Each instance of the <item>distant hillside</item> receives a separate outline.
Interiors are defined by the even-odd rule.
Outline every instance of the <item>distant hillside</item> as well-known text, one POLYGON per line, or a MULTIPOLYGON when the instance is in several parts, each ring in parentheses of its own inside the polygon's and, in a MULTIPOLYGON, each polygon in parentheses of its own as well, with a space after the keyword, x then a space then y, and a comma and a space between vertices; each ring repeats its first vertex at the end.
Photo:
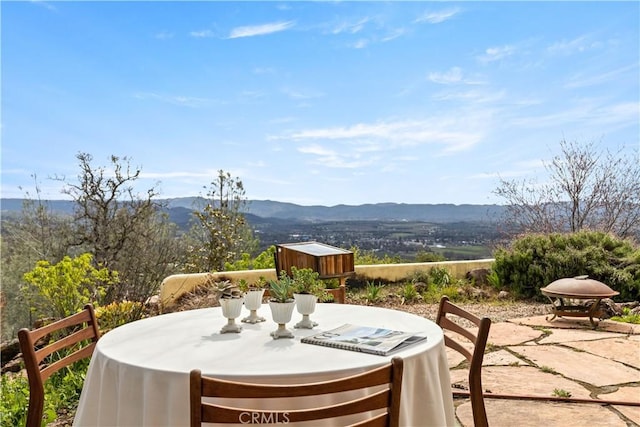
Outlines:
MULTIPOLYGON (((356 221, 360 220, 381 221, 423 221, 435 223, 472 222, 482 222, 494 220, 504 212, 505 207, 497 205, 486 205, 420 204, 379 203, 375 204, 323 206, 306 206, 267 200, 254 200, 248 202, 248 208, 246 213, 264 218, 289 219, 314 222, 323 221, 356 221)), ((170 215, 176 219, 187 216, 197 199, 193 197, 166 199, 170 215)), ((3 214, 18 212, 22 209, 23 199, 0 199, 0 208, 3 214)), ((73 205, 71 201, 53 200, 48 202, 52 210, 63 213, 71 213, 73 205)))

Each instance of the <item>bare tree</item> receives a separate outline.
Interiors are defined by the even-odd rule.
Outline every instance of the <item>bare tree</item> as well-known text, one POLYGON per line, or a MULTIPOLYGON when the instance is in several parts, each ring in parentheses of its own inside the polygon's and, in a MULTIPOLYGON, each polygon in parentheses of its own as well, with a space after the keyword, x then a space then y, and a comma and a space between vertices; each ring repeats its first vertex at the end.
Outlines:
POLYGON ((548 182, 541 184, 531 181, 500 180, 500 186, 493 192, 507 201, 507 212, 504 220, 511 230, 526 232, 548 232, 569 231, 573 232, 585 229, 613 232, 621 237, 639 236, 640 230, 640 163, 637 152, 634 156, 625 156, 623 148, 614 153, 607 150, 599 150, 593 142, 582 145, 576 142, 568 142, 563 139, 560 143, 561 152, 544 165, 548 175, 548 182))
POLYGON ((76 245, 93 254, 95 262, 100 266, 118 271, 121 280, 119 284, 111 287, 107 293, 107 302, 125 298, 142 302, 156 291, 164 277, 175 271, 180 252, 177 248, 178 242, 175 236, 175 229, 161 212, 162 204, 155 198, 158 194, 155 188, 150 188, 142 195, 137 194, 132 186, 142 173, 140 168, 132 169, 128 159, 111 156, 111 169, 101 166, 92 165, 92 155, 80 153, 76 156, 79 161, 80 171, 77 184, 67 182, 63 192, 71 196, 75 203, 74 217, 76 228, 76 245))
POLYGON ((232 262, 239 258, 242 252, 251 252, 257 248, 256 240, 253 238, 253 234, 244 217, 244 210, 247 202, 243 185, 239 178, 233 178, 229 173, 219 169, 217 179, 211 183, 203 203, 194 210, 195 221, 190 230, 189 235, 191 242, 188 250, 186 270, 198 272, 211 271, 222 271, 226 262, 232 262))
POLYGON ((13 337, 19 328, 32 326, 36 313, 32 308, 36 305, 39 299, 37 291, 23 281, 24 273, 31 270, 37 261, 44 260, 54 263, 58 262, 67 254, 71 244, 72 228, 71 220, 68 216, 54 212, 49 201, 42 200, 40 186, 37 177, 33 175, 35 183, 35 196, 26 191, 21 214, 13 216, 3 215, 2 222, 0 272, 1 294, 3 298, 11 302, 0 310, 2 338, 13 337))

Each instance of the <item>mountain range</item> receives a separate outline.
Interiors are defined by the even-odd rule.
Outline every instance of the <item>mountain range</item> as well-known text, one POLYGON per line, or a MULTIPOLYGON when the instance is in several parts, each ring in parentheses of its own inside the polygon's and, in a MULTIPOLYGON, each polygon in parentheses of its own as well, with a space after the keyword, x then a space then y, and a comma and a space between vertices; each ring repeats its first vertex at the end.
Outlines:
MULTIPOLYGON (((478 222, 493 221, 505 212, 505 207, 500 205, 481 205, 465 204, 461 205, 445 204, 424 204, 382 203, 355 205, 347 205, 323 206, 319 205, 307 206, 268 200, 250 200, 247 204, 246 214, 258 217, 313 222, 334 221, 422 221, 435 223, 478 222)), ((195 208, 199 198, 195 197, 163 199, 159 200, 165 203, 170 216, 182 216, 195 208)), ((0 202, 0 209, 3 215, 21 211, 24 200, 15 198, 2 198, 0 202)), ((71 213, 73 209, 73 202, 66 200, 49 200, 45 201, 52 211, 62 213, 71 213)))

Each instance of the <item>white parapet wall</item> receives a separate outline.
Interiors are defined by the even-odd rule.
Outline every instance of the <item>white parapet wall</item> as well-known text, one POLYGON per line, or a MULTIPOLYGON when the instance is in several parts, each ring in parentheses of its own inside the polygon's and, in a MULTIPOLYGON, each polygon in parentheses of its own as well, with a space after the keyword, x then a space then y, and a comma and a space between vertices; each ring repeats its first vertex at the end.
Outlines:
MULTIPOLYGON (((370 265, 355 265, 356 276, 365 280, 379 280, 387 282, 399 282, 408 278, 414 273, 422 271, 428 271, 432 268, 446 268, 453 279, 463 279, 469 271, 480 268, 490 268, 494 260, 489 258, 479 260, 431 262, 425 263, 382 264, 370 265)), ((161 284, 160 297, 163 306, 170 307, 183 295, 192 291, 199 286, 205 284, 209 278, 213 280, 225 280, 237 281, 243 279, 250 283, 256 281, 262 277, 267 280, 276 279, 275 269, 262 269, 258 270, 251 270, 205 273, 177 274, 166 277, 161 284)))

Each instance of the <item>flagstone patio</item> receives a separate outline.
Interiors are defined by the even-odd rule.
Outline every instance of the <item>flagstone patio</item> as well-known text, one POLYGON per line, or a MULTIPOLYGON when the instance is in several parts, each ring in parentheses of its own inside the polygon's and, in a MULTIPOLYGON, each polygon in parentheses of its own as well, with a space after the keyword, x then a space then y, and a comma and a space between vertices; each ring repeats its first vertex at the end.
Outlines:
MULTIPOLYGON (((531 399, 526 400, 485 398, 489 424, 497 427, 524 426, 621 426, 640 426, 640 406, 615 405, 596 402, 602 400, 640 403, 640 326, 603 320, 594 331, 588 320, 557 318, 549 323, 544 315, 510 320, 492 324, 483 366, 482 378, 485 392, 522 396, 556 397, 560 394, 569 394, 571 398, 593 400, 588 403, 557 402, 531 399)), ((462 358, 447 348, 453 383, 467 387, 467 374, 462 358)), ((473 427, 473 420, 469 399, 456 399, 456 415, 462 427, 473 427)))

